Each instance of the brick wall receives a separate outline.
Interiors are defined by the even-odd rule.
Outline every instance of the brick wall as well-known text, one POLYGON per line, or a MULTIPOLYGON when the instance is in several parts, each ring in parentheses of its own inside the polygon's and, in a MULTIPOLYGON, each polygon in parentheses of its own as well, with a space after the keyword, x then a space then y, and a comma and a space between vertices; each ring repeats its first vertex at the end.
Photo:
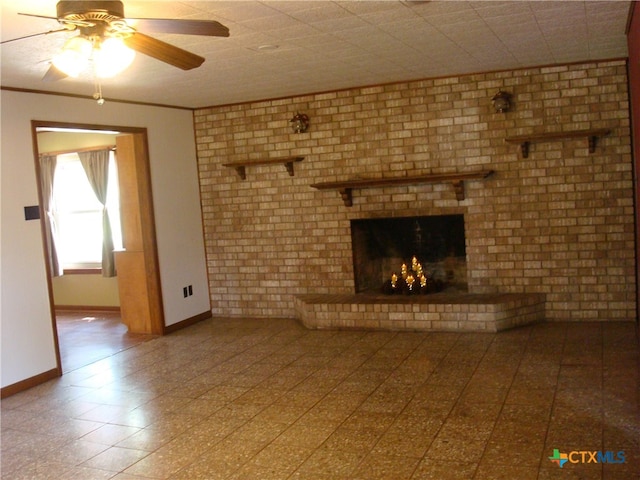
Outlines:
POLYGON ((349 220, 354 218, 461 213, 465 214, 469 291, 475 293, 546 293, 548 320, 629 320, 635 317, 635 263, 630 141, 626 67, 624 61, 610 61, 417 81, 196 110, 195 121, 208 273, 214 315, 294 317, 294 294, 354 292, 349 220), (346 207, 337 192, 312 189, 309 184, 361 177, 372 178, 481 170, 494 169, 495 174, 484 180, 465 182, 466 199, 458 202, 451 184, 384 187, 353 191, 353 207, 346 207), (505 143, 506 136, 607 127, 612 133, 598 141, 596 152, 589 155, 586 138, 532 144, 528 158, 522 158, 517 146, 505 143), (295 176, 289 176, 283 165, 247 166, 247 179, 242 181, 233 169, 222 167, 223 162, 302 155, 306 159, 294 164, 295 176), (500 88, 513 94, 514 109, 506 114, 494 113, 489 100, 500 88), (293 134, 288 121, 297 111, 308 114, 312 123, 307 133, 293 134))

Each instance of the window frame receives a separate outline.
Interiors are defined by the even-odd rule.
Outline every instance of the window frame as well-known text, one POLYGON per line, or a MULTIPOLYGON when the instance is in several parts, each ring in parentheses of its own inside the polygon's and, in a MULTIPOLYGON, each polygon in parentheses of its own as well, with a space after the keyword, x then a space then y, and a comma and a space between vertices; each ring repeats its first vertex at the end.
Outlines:
MULTIPOLYGON (((109 182, 110 200, 107 204, 109 209, 114 241, 114 251, 122 248, 122 238, 119 207, 119 191, 117 165, 113 144, 97 147, 92 147, 91 150, 104 149, 110 149, 109 182), (114 212, 117 205, 118 212, 114 212)), ((98 257, 96 261, 84 261, 70 262, 60 257, 63 274, 77 275, 88 274, 102 274, 102 268, 101 247, 97 249, 98 257)), ((59 226, 63 225, 62 218, 74 215, 90 214, 94 220, 97 215, 102 215, 102 206, 96 198, 94 204, 90 205, 91 208, 80 208, 76 210, 67 209, 62 211, 57 206, 55 213, 59 226)), ((83 149, 71 151, 53 153, 59 157, 56 169, 56 176, 54 182, 54 199, 56 190, 55 186, 59 179, 58 169, 65 163, 77 163, 82 168, 80 159, 77 153, 83 149)), ((83 181, 87 180, 86 187, 91 191, 90 195, 95 195, 87 179, 83 177, 83 181)), ((59 230, 58 240, 60 244, 59 253, 62 249, 62 237, 59 230)), ((57 187, 61 188, 59 182, 57 187)), ((86 194, 83 198, 87 199, 86 194)))

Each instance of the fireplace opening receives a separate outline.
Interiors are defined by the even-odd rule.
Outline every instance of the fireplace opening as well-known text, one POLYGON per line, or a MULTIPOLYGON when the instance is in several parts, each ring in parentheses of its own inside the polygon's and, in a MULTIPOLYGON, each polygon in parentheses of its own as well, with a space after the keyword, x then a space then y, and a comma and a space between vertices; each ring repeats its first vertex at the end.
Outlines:
POLYGON ((408 273, 403 271, 403 264, 418 288, 420 284, 420 277, 442 287, 437 290, 468 292, 464 223, 464 216, 460 214, 450 215, 401 217, 388 218, 358 219, 351 221, 351 228, 355 284, 356 293, 378 293, 386 291, 393 277, 402 279, 408 273), (415 268, 417 260, 419 269, 415 268))

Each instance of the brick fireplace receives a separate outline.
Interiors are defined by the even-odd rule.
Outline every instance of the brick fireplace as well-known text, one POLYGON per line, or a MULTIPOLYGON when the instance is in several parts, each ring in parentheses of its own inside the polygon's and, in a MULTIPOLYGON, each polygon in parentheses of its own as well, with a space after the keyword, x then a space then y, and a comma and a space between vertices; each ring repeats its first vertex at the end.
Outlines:
MULTIPOLYGON (((525 296, 529 302, 543 297, 545 320, 629 320, 635 318, 634 225, 626 67, 623 59, 589 63, 478 74, 362 88, 196 110, 194 115, 211 301, 214 316, 296 317, 298 299, 307 296, 351 296, 356 294, 354 259, 351 242, 352 223, 361 219, 464 215, 467 295, 493 297, 502 306, 510 304, 503 295, 525 296), (449 183, 401 184, 349 190, 349 203, 336 191, 316 189, 313 185, 355 179, 388 179, 492 170, 490 177, 465 181, 463 194, 449 183), (582 131, 588 129, 607 131, 592 144, 591 138, 563 137, 537 143, 520 141, 520 136, 582 131), (500 88, 513 94, 514 110, 500 115, 491 109, 490 99, 500 88), (309 115, 312 125, 306 133, 293 134, 287 122, 298 111, 309 115), (255 161, 244 169, 244 179, 225 163, 255 161), (261 160, 295 157, 292 168, 261 160)), ((326 311, 345 310, 352 316, 370 308, 358 304, 327 304, 326 311)), ((366 314, 375 319, 386 307, 381 304, 366 314)), ((405 319, 414 307, 409 305, 395 317, 405 319)), ((499 308, 476 304, 476 311, 499 308)), ((449 302, 452 313, 460 308, 449 302)))

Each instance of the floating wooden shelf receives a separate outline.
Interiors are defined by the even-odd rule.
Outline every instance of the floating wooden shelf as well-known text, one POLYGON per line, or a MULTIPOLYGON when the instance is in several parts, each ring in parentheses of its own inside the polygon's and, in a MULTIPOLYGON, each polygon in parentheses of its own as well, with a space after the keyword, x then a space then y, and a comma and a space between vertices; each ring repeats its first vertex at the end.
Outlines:
POLYGON ((596 145, 597 138, 610 134, 610 129, 591 129, 589 130, 580 130, 561 132, 554 132, 528 135, 514 136, 505 138, 506 143, 519 144, 523 158, 527 158, 529 153, 529 148, 531 143, 536 143, 547 142, 570 138, 577 138, 586 137, 588 141, 589 152, 594 154, 596 145))
POLYGON ((237 161, 223 164, 223 166, 235 169, 242 180, 246 179, 246 167, 249 166, 272 164, 283 164, 290 176, 294 176, 294 170, 293 166, 294 162, 298 162, 303 160, 304 156, 296 156, 292 157, 283 157, 266 159, 248 160, 237 161))
POLYGON ((310 185, 311 187, 322 190, 338 190, 341 196, 345 206, 352 206, 352 190, 378 187, 435 183, 452 183, 456 196, 459 201, 464 200, 464 180, 484 179, 493 173, 493 170, 483 170, 478 172, 462 173, 434 174, 417 176, 371 179, 358 179, 335 182, 324 182, 310 185))

